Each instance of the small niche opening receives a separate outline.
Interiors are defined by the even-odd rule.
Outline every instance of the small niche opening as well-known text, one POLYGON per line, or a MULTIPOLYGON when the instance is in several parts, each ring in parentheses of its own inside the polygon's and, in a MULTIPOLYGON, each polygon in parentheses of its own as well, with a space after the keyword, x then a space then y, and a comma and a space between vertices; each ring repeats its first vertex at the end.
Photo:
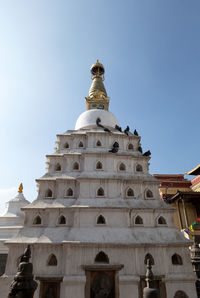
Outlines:
POLYGON ((165 218, 162 216, 161 215, 158 219, 158 224, 162 225, 166 225, 167 224, 165 218))
POLYGON ((138 164, 136 167, 136 171, 138 172, 142 172, 143 170, 142 165, 138 164))
POLYGON ((146 193, 146 197, 149 198, 153 198, 153 194, 151 190, 147 190, 146 193))
POLYGON ((96 143, 96 145, 97 147, 101 147, 102 145, 100 140, 99 139, 96 143))
POLYGON ((73 170, 79 170, 79 165, 76 161, 73 165, 73 170))
POLYGON ((97 219, 97 224, 106 224, 105 218, 101 215, 99 215, 97 219))
POLYGON ((149 253, 147 253, 144 260, 144 264, 147 265, 147 260, 149 259, 150 260, 150 264, 153 265, 155 264, 153 256, 149 253))
POLYGON ((142 225, 143 223, 143 219, 139 216, 138 215, 135 219, 135 224, 142 225))
POLYGON ((125 164, 123 163, 121 163, 119 167, 120 172, 121 171, 125 171, 126 169, 125 164))
POLYGON ((57 266, 57 259, 55 255, 53 254, 51 254, 48 259, 47 264, 49 266, 57 266))
POLYGON ((41 225, 41 218, 38 214, 34 219, 33 224, 36 225, 41 225))
POLYGON ((79 148, 83 148, 84 146, 82 141, 80 141, 79 144, 79 148))
POLYGON ((61 171, 61 166, 58 162, 55 166, 55 171, 61 171))
POLYGON ((130 143, 128 145, 128 150, 130 150, 130 151, 134 149, 133 145, 134 144, 130 143))
POLYGON ((105 263, 109 264, 109 259, 107 255, 102 251, 98 253, 95 258, 95 263, 105 263))
POLYGON ((61 225, 65 225, 66 224, 66 220, 65 216, 61 215, 58 220, 58 224, 61 225))
POLYGON ((134 196, 134 192, 132 188, 129 188, 127 191, 127 197, 133 197, 134 196))
POLYGON ((52 198, 52 190, 51 189, 47 189, 45 193, 45 197, 48 198, 52 198))
POLYGON ((172 257, 171 260, 172 258, 172 264, 175 265, 182 265, 183 264, 181 256, 175 253, 172 257))
POLYGON ((96 169, 99 170, 103 169, 103 168, 102 164, 99 160, 96 165, 96 169))
POLYGON ((104 191, 102 187, 100 187, 97 191, 97 196, 102 197, 100 196, 104 196, 104 191))
POLYGON ((73 192, 72 188, 68 188, 70 189, 67 189, 66 196, 71 197, 73 197, 73 192))

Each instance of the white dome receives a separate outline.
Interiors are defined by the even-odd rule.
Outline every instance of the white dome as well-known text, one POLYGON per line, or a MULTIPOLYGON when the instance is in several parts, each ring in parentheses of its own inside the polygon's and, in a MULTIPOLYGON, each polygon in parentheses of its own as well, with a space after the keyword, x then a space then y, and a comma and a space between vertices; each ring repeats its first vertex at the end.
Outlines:
POLYGON ((85 129, 91 127, 95 127, 97 126, 96 121, 99 118, 101 120, 100 124, 106 127, 113 128, 115 128, 115 125, 119 125, 118 121, 114 115, 111 112, 103 110, 97 109, 94 109, 86 111, 85 112, 81 114, 77 120, 75 127, 75 130, 81 129, 85 129))

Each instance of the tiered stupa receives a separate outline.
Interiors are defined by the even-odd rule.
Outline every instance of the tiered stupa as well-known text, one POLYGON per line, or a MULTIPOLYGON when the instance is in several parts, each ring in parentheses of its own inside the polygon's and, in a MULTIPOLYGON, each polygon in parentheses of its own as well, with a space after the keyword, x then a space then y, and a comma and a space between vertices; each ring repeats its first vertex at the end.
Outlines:
MULTIPOLYGON (((17 261, 29 243, 31 248, 34 273, 39 283, 35 298, 57 297, 66 298, 142 298, 145 281, 146 264, 150 262, 153 266, 154 274, 154 288, 158 289, 160 297, 165 298, 189 297, 194 298, 196 294, 194 282, 195 278, 192 268, 188 247, 191 243, 173 226, 173 214, 174 208, 164 203, 160 198, 158 189, 159 181, 149 174, 149 160, 150 151, 143 155, 138 132, 131 133, 129 127, 123 131, 114 115, 108 111, 109 101, 103 82, 104 76, 104 66, 97 61, 91 68, 91 72, 93 81, 86 102, 87 111, 80 115, 76 123, 75 130, 69 130, 62 134, 57 135, 56 150, 53 154, 47 155, 47 173, 37 181, 38 185, 38 197, 33 203, 23 209, 25 213, 25 222, 24 227, 15 239, 9 241, 9 254, 5 278, 11 280, 16 271, 17 261)), ((7 290, 1 281, 1 288, 6 297, 7 290)))
POLYGON ((23 226, 24 222, 24 212, 20 208, 24 207, 29 204, 29 201, 25 199, 24 195, 23 194, 23 187, 22 183, 21 183, 18 190, 18 194, 13 198, 6 203, 6 208, 4 213, 0 217, 0 275, 4 274, 5 269, 8 252, 8 248, 4 243, 8 240, 14 236, 16 236, 19 231, 23 226))

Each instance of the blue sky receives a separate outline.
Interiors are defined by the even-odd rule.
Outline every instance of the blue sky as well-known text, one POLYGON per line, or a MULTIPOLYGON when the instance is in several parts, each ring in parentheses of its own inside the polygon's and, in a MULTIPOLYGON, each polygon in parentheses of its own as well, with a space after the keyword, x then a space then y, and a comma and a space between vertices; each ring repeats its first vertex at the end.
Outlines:
POLYGON ((84 98, 88 93, 91 82, 89 68, 97 58, 105 65, 105 86, 111 99, 110 108, 124 128, 128 124, 132 130, 137 129, 142 138, 143 150, 151 149, 152 155, 150 173, 182 173, 199 164, 199 151, 200 143, 199 132, 200 86, 199 82, 200 74, 200 0, 158 0, 94 1, 86 0, 82 1, 50 0, 36 1, 11 1, 0 1, 0 137, 1 141, 0 160, 1 167, 0 178, 0 211, 5 201, 14 196, 21 181, 24 185, 24 194, 28 200, 33 200, 37 196, 35 179, 45 174, 45 155, 53 152, 57 134, 74 128, 77 117, 85 110, 84 98))

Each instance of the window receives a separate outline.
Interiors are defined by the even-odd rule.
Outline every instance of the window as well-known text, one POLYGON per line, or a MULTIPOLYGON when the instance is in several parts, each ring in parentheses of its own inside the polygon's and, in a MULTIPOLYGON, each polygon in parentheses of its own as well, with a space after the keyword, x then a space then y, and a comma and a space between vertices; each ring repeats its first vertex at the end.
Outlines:
POLYGON ((125 163, 120 163, 119 168, 120 171, 125 171, 126 169, 125 165, 123 164, 125 163))
POLYGON ((128 146, 128 150, 133 150, 134 148, 132 143, 129 143, 128 146))
POLYGON ((144 224, 143 223, 143 219, 138 215, 135 219, 135 224, 140 225, 144 224))
POLYGON ((69 148, 69 145, 67 141, 64 145, 64 148, 67 148, 65 149, 69 148))
POLYGON ((97 224, 106 224, 105 218, 101 215, 99 215, 97 219, 97 224))
POLYGON ((33 221, 33 225, 41 225, 41 218, 38 214, 34 219, 33 221))
POLYGON ((102 251, 98 253, 95 258, 95 263, 109 263, 109 259, 107 255, 102 251))
POLYGON ((96 147, 101 147, 102 145, 100 140, 99 139, 96 143, 96 147))
POLYGON ((61 171, 61 166, 58 162, 55 166, 55 171, 61 171))
POLYGON ((143 170, 142 166, 139 164, 136 166, 136 171, 138 172, 142 172, 143 170))
POLYGON ((97 191, 97 195, 98 197, 103 196, 104 196, 104 191, 102 187, 100 187, 97 191))
POLYGON ((45 197, 48 198, 52 198, 52 190, 51 189, 47 189, 45 193, 45 197))
POLYGON ((156 264, 154 263, 154 259, 151 254, 147 253, 144 260, 144 264, 147 265, 147 260, 149 259, 150 260, 150 264, 152 265, 156 264))
POLYGON ((149 198, 153 198, 153 194, 151 190, 147 190, 146 193, 146 197, 149 198))
POLYGON ((48 259, 47 261, 47 265, 50 266, 57 266, 57 259, 55 255, 53 254, 51 254, 48 259))
POLYGON ((4 274, 5 272, 6 265, 7 259, 8 254, 1 253, 0 256, 0 276, 4 274))
POLYGON ((165 218, 161 216, 158 218, 158 224, 162 225, 166 225, 167 224, 165 218))
POLYGON ((127 192, 126 196, 127 194, 127 197, 133 197, 134 196, 134 192, 132 188, 128 188, 127 192))
POLYGON ((66 196, 69 197, 73 197, 73 191, 70 187, 68 190, 67 188, 66 196))
POLYGON ((189 298, 188 295, 184 294, 186 293, 180 290, 176 292, 174 298, 189 298))
POLYGON ((73 165, 73 170, 79 170, 79 165, 76 161, 73 165))
POLYGON ((66 223, 66 218, 62 215, 61 215, 58 220, 58 224, 61 225, 65 225, 66 223))
POLYGON ((99 170, 101 170, 103 167, 101 162, 99 160, 96 165, 96 169, 99 170))
POLYGON ((182 265, 183 264, 181 256, 175 253, 172 257, 171 260, 172 258, 172 264, 175 265, 182 265))
POLYGON ((80 141, 79 146, 79 148, 83 148, 84 146, 82 141, 80 141))

